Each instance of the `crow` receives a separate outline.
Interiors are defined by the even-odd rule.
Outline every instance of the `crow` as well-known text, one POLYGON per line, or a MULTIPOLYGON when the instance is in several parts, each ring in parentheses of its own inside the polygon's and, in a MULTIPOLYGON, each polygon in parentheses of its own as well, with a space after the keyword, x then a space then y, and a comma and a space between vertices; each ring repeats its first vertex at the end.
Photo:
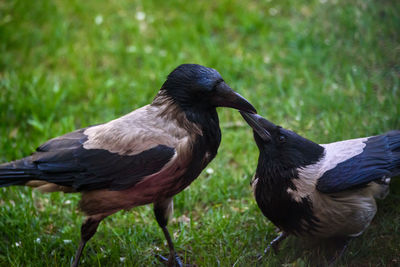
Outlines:
POLYGON ((366 230, 377 211, 375 198, 383 198, 388 194, 390 178, 400 175, 400 131, 396 130, 380 135, 319 145, 289 130, 280 127, 260 116, 240 111, 241 115, 253 129, 254 138, 260 152, 256 172, 251 183, 256 201, 263 214, 282 231, 280 235, 270 243, 265 252, 272 248, 277 252, 280 242, 290 235, 315 238, 331 238, 342 240, 340 248, 330 262, 332 263, 343 254, 351 238, 359 236, 366 230))
POLYGON ((43 192, 61 191, 70 193, 80 192, 82 196, 78 206, 87 216, 81 227, 81 240, 72 266, 77 266, 86 243, 95 233, 100 222, 109 215, 141 205, 153 203, 155 217, 166 238, 170 253, 167 262, 169 266, 182 264, 175 252, 172 240, 167 228, 167 222, 173 210, 173 196, 191 184, 216 155, 221 139, 221 135, 216 107, 229 107, 255 113, 255 108, 245 99, 230 88, 216 70, 195 64, 182 64, 170 73, 152 103, 121 117, 106 123, 77 130, 50 140, 38 147, 35 153, 22 159, 0 165, 0 187, 16 185, 32 186, 43 192))

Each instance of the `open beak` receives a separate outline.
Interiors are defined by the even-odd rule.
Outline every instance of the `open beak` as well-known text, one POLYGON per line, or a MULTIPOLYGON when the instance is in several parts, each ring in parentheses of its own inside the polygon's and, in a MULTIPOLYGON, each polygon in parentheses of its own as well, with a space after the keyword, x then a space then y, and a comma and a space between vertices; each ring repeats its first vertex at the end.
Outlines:
POLYGON ((229 107, 244 111, 250 113, 255 113, 257 112, 255 108, 243 97, 228 86, 225 82, 221 82, 217 87, 216 90, 216 94, 213 98, 212 100, 212 104, 217 107, 229 107))
POLYGON ((264 118, 256 114, 246 113, 248 112, 239 111, 242 116, 253 130, 260 136, 263 141, 268 142, 272 139, 271 135, 269 131, 270 131, 277 127, 277 126, 264 118))

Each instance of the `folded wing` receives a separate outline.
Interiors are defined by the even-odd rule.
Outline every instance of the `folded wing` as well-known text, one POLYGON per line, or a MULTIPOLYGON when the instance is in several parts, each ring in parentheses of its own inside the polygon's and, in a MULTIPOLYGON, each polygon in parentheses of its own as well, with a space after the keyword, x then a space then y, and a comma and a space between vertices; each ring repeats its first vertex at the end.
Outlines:
POLYGON ((106 188, 112 190, 121 190, 126 189, 134 185, 147 176, 158 172, 171 160, 175 153, 175 148, 160 144, 151 146, 133 155, 121 155, 117 153, 113 153, 105 149, 86 149, 83 145, 88 137, 84 133, 85 129, 81 129, 60 137, 50 140, 38 148, 36 153, 29 157, 10 163, 0 165, 0 184, 7 185, 7 180, 9 185, 14 184, 21 184, 31 180, 42 180, 64 186, 69 186, 78 191, 100 189, 106 188))
MULTIPOLYGON (((361 153, 339 163, 333 168, 326 171, 318 180, 316 187, 318 190, 324 193, 333 193, 353 188, 364 185, 372 181, 395 176, 400 175, 400 131, 391 131, 386 134, 372 137, 369 138, 364 141, 365 145, 361 153)), ((326 153, 340 153, 340 151, 329 152, 326 153)))

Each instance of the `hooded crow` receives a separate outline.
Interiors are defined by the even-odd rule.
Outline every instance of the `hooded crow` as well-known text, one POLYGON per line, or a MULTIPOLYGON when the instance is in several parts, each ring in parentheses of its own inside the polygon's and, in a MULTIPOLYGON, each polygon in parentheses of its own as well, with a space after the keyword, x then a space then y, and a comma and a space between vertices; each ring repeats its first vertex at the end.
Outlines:
POLYGON ((0 186, 23 185, 32 186, 44 192, 62 191, 67 192, 80 192, 82 196, 79 207, 87 216, 81 227, 81 240, 72 266, 77 266, 86 242, 94 235, 99 224, 104 218, 122 209, 128 209, 141 205, 153 203, 156 220, 163 231, 170 250, 168 265, 181 264, 175 253, 172 241, 166 225, 173 208, 173 196, 188 186, 216 155, 220 143, 221 135, 216 107, 229 107, 251 112, 256 112, 252 105, 228 86, 216 70, 195 64, 182 64, 170 73, 152 103, 110 122, 78 130, 50 140, 42 145, 30 156, 12 162, 0 164, 0 186))
POLYGON ((388 193, 390 178, 400 174, 400 131, 391 131, 382 135, 355 139, 320 145, 302 137, 291 131, 278 126, 258 115, 240 112, 249 125, 253 128, 255 141, 260 151, 257 169, 252 182, 252 186, 256 201, 263 214, 281 230, 282 234, 272 241, 267 249, 272 248, 277 251, 279 242, 291 234, 298 236, 325 238, 338 238, 344 241, 342 248, 333 261, 342 255, 350 239, 362 234, 369 225, 377 210, 375 198, 384 198, 388 193))

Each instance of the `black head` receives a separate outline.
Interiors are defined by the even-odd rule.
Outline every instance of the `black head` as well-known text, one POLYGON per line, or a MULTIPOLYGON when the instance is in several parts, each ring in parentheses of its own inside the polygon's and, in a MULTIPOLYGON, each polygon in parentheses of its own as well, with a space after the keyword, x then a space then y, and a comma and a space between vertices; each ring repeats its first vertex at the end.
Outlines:
POLYGON ((288 130, 276 125, 262 117, 256 114, 251 114, 241 111, 240 113, 250 126, 253 128, 255 140, 260 151, 260 159, 273 162, 274 165, 282 167, 285 169, 289 169, 296 168, 312 164, 318 161, 322 156, 324 151, 323 147, 299 135, 292 131, 288 130))
POLYGON ((185 110, 193 110, 202 111, 219 107, 229 107, 253 113, 256 112, 255 108, 244 98, 230 88, 225 82, 219 73, 214 69, 195 64, 182 64, 170 73, 167 78, 161 89, 166 91, 169 96, 185 110))

